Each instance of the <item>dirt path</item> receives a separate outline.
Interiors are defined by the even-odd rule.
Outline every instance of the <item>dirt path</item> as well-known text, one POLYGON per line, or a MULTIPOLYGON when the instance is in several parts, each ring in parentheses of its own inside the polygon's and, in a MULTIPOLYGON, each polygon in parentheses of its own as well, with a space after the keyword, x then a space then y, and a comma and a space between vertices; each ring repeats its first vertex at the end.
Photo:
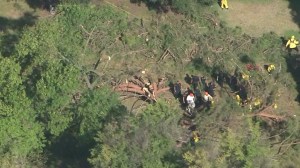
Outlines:
POLYGON ((289 2, 285 0, 274 0, 270 2, 265 3, 257 2, 249 3, 251 2, 242 2, 238 0, 229 1, 229 10, 223 10, 219 9, 220 17, 227 22, 229 26, 233 27, 238 26, 240 27, 247 33, 254 36, 259 36, 266 32, 270 32, 271 31, 275 32, 280 35, 284 35, 287 31, 299 31, 298 25, 294 22, 291 14, 291 10, 288 8, 289 2))

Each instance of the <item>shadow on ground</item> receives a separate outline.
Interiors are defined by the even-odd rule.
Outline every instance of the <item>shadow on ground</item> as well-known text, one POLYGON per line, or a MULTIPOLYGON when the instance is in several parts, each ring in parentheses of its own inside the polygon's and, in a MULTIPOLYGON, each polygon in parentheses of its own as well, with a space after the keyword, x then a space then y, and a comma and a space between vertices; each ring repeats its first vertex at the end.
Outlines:
POLYGON ((29 12, 26 12, 21 18, 17 19, 13 19, 2 17, 0 17, 0 31, 5 31, 9 29, 14 30, 20 30, 25 26, 30 26, 34 24, 36 19, 38 17, 29 12))
POLYGON ((41 9, 45 8, 48 3, 51 3, 49 2, 53 0, 26 0, 26 2, 32 9, 43 8, 41 9))
POLYGON ((171 5, 171 1, 157 1, 153 0, 155 1, 143 0, 130 0, 130 2, 136 4, 141 5, 141 3, 147 4, 145 5, 147 6, 149 10, 154 10, 158 12, 156 13, 166 13, 171 10, 170 5, 171 5))
POLYGON ((50 4, 54 6, 55 6, 60 3, 75 3, 73 4, 83 3, 87 4, 92 0, 26 0, 26 3, 33 9, 49 9, 50 4))
POLYGON ((298 24, 299 28, 300 26, 300 1, 298 0, 288 0, 289 2, 289 7, 292 11, 291 10, 291 14, 293 17, 294 22, 298 24))
MULTIPOLYGON (((300 101, 300 55, 299 53, 297 54, 293 54, 292 56, 288 56, 286 59, 287 64, 288 66, 288 70, 292 75, 297 84, 297 87, 298 95, 296 99, 299 103, 300 101)), ((298 0, 288 0, 289 2, 289 7, 291 10, 291 14, 293 18, 293 21, 298 25, 300 29, 300 1, 298 0)))
POLYGON ((69 132, 65 131, 67 132, 62 135, 50 145, 47 149, 49 153, 51 153, 48 160, 46 164, 48 168, 86 168, 90 167, 90 166, 87 161, 88 155, 89 157, 89 152, 90 146, 84 145, 78 143, 80 137, 78 137, 69 132))
POLYGON ((29 12, 26 12, 21 18, 15 19, 6 18, 4 17, 0 17, 0 32, 4 32, 2 36, 1 37, 0 44, 1 48, 0 46, 2 56, 9 56, 12 52, 13 54, 15 44, 18 42, 19 38, 19 34, 22 30, 25 27, 34 25, 35 21, 37 20, 37 16, 36 16, 29 12))
POLYGON ((297 100, 300 104, 300 55, 299 53, 294 55, 288 56, 287 55, 286 60, 288 68, 288 73, 289 71, 292 75, 297 85, 296 88, 298 92, 298 96, 296 98, 296 102, 297 100))

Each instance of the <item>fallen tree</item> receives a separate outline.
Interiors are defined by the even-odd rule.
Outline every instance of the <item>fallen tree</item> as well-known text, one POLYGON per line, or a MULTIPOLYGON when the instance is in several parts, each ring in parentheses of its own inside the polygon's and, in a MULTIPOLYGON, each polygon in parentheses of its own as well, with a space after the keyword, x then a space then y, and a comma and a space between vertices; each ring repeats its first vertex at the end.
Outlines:
POLYGON ((158 97, 163 93, 169 91, 170 89, 170 87, 161 87, 161 84, 158 82, 152 82, 154 83, 147 82, 141 77, 139 77, 135 76, 134 78, 128 81, 127 79, 125 82, 124 82, 115 87, 114 90, 118 92, 122 92, 122 95, 126 96, 127 95, 132 97, 132 94, 137 95, 135 96, 139 98, 144 98, 145 100, 149 100, 152 102, 156 102, 158 97))

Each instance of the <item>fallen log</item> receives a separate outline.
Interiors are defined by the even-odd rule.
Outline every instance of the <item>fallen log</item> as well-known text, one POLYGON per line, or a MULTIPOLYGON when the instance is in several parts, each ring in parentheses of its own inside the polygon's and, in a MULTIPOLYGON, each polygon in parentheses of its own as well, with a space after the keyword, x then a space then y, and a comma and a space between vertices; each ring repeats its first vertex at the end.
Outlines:
POLYGON ((157 84, 154 82, 152 85, 155 93, 158 91, 157 84))
POLYGON ((116 87, 119 88, 131 88, 138 89, 142 90, 142 87, 139 86, 131 83, 124 83, 126 84, 121 84, 116 87))
POLYGON ((285 117, 284 116, 280 116, 266 113, 262 112, 264 113, 258 113, 254 114, 254 116, 258 116, 267 118, 271 119, 275 119, 277 121, 281 121, 285 120, 285 117))
POLYGON ((128 80, 134 84, 139 85, 137 86, 143 87, 145 84, 141 81, 137 79, 130 79, 131 80, 128 80))
POLYGON ((170 90, 170 87, 166 87, 161 89, 160 89, 155 93, 158 95, 162 93, 170 90))
POLYGON ((135 93, 142 94, 140 95, 145 95, 145 92, 143 90, 139 90, 131 88, 117 88, 116 91, 130 92, 135 93))

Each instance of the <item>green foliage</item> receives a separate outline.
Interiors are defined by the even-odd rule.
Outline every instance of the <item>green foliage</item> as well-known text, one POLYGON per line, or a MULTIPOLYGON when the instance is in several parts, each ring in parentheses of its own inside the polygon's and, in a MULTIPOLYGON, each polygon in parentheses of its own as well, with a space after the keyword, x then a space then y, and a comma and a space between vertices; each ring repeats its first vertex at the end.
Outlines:
POLYGON ((36 87, 34 106, 36 110, 40 112, 39 117, 46 125, 46 129, 50 131, 50 133, 57 136, 67 128, 69 124, 72 120, 72 115, 73 115, 70 111, 72 96, 75 92, 79 85, 78 77, 79 73, 78 69, 77 69, 70 65, 65 65, 61 62, 50 62, 42 68, 45 69, 41 73, 41 79, 37 82, 36 87))
POLYGON ((245 119, 246 124, 243 124, 243 127, 239 129, 235 129, 236 132, 230 129, 223 133, 223 137, 221 138, 219 143, 214 142, 218 147, 218 155, 213 155, 211 151, 206 151, 204 147, 205 143, 209 142, 202 142, 201 146, 196 146, 196 150, 190 150, 184 153, 183 157, 187 165, 192 168, 195 167, 243 167, 247 168, 256 167, 277 167, 279 163, 272 161, 272 152, 269 146, 268 142, 265 141, 261 133, 260 127, 258 122, 256 123, 249 119, 245 119))
POLYGON ((89 57, 95 58, 99 51, 103 50, 103 47, 113 42, 118 35, 127 27, 127 23, 125 21, 127 16, 125 14, 114 11, 111 7, 104 6, 99 9, 85 5, 67 5, 59 7, 60 15, 62 16, 49 20, 40 21, 33 29, 25 32, 17 47, 19 60, 26 61, 27 67, 29 63, 38 62, 41 60, 48 60, 45 58, 66 59, 77 64, 81 63, 81 58, 90 59, 89 57), (99 34, 95 36, 89 33, 99 34))
POLYGON ((173 146, 175 142, 172 135, 178 131, 175 124, 174 126, 174 121, 179 120, 174 118, 176 113, 173 108, 168 107, 164 102, 159 102, 156 104, 148 107, 139 118, 130 118, 126 117, 122 122, 113 122, 105 126, 104 131, 98 133, 98 138, 96 138, 97 143, 96 147, 92 151, 92 155, 89 161, 95 167, 172 167, 176 167, 176 164, 172 163, 177 156, 171 155, 169 154, 174 150, 173 146))
POLYGON ((25 91, 23 86, 22 88, 22 82, 20 74, 20 66, 13 61, 4 57, 0 61, 0 72, 1 76, 0 83, 1 88, 0 103, 0 155, 4 157, 0 160, 0 164, 3 165, 18 166, 18 159, 22 159, 30 157, 30 154, 36 152, 40 152, 44 146, 44 137, 41 126, 36 120, 36 116, 33 109, 32 109, 30 100, 26 96, 25 91))
POLYGON ((244 86, 247 92, 247 97, 250 101, 249 102, 253 101, 258 98, 262 99, 262 104, 267 106, 273 104, 276 99, 276 95, 278 95, 278 87, 284 87, 289 83, 290 85, 294 84, 293 79, 288 75, 283 75, 287 69, 287 65, 285 59, 285 52, 281 50, 282 43, 279 37, 273 33, 268 33, 259 38, 254 38, 243 34, 239 28, 233 29, 224 27, 215 31, 210 31, 200 36, 198 40, 199 51, 191 64, 189 68, 193 68, 211 75, 216 78, 217 74, 221 71, 224 72, 227 77, 234 75, 238 78, 239 84, 244 86), (276 69, 271 76, 265 68, 270 64, 275 64, 276 69), (247 67, 250 64, 258 67, 258 70, 248 70, 247 67), (246 80, 241 77, 246 74, 249 75, 249 80, 246 80))
POLYGON ((164 25, 160 28, 162 29, 162 33, 164 34, 163 39, 162 38, 163 43, 162 45, 163 49, 166 49, 170 47, 170 46, 174 41, 173 37, 175 36, 172 33, 172 29, 170 25, 164 25))
POLYGON ((211 163, 208 160, 208 158, 206 152, 200 149, 196 149, 195 151, 189 151, 183 154, 183 157, 187 164, 189 168, 196 168, 200 167, 205 168, 209 168, 211 167, 211 163))
POLYGON ((224 152, 221 157, 218 158, 218 162, 220 162, 216 164, 224 165, 224 161, 226 166, 226 167, 230 167, 234 166, 241 167, 244 165, 244 160, 245 158, 242 147, 243 147, 242 142, 241 140, 237 138, 235 134, 230 130, 229 129, 226 135, 226 136, 222 142, 222 151, 224 151, 224 152))
POLYGON ((110 122, 112 117, 118 118, 123 116, 127 111, 121 103, 119 102, 117 94, 113 93, 110 89, 106 88, 103 88, 95 90, 90 90, 83 94, 79 104, 77 105, 76 116, 76 121, 79 121, 80 129, 79 133, 91 139, 95 136, 97 131, 100 131, 105 123, 110 122))
MULTIPOLYGON (((299 139, 299 121, 295 119, 287 121, 284 126, 285 132, 274 140, 267 137, 279 133, 275 130, 271 133, 262 132, 260 125, 250 119, 244 120, 244 115, 248 118, 248 109, 237 106, 227 85, 221 89, 209 114, 201 111, 194 120, 200 131, 213 135, 217 141, 209 141, 210 135, 203 134, 203 140, 192 150, 189 145, 183 149, 174 148, 176 139, 186 134, 177 123, 182 111, 176 106, 160 101, 153 105, 149 105, 141 114, 129 115, 115 93, 104 86, 113 79, 127 79, 141 69, 146 68, 155 76, 163 75, 170 79, 179 78, 187 71, 203 75, 215 77, 216 72, 223 71, 229 76, 236 74, 240 83, 246 87, 250 99, 260 98, 264 100, 263 105, 269 106, 279 99, 278 90, 285 87, 293 88, 297 84, 287 72, 288 68, 285 58, 286 52, 281 50, 282 41, 275 33, 268 33, 259 38, 254 38, 244 34, 240 28, 231 29, 222 24, 218 28, 216 14, 207 6, 217 2, 210 0, 149 0, 152 5, 161 9, 172 10, 185 15, 173 17, 163 14, 156 20, 130 19, 125 13, 117 12, 114 8, 103 5, 99 7, 72 3, 58 6, 58 15, 40 21, 32 27, 24 30, 16 47, 16 52, 0 61, 0 152, 1 156, 0 165, 11 167, 16 160, 26 164, 30 159, 29 155, 37 156, 45 145, 52 147, 58 144, 63 145, 73 140, 66 146, 75 149, 65 152, 71 154, 73 150, 85 156, 91 150, 89 161, 93 167, 183 167, 181 153, 188 167, 277 167, 277 162, 273 163, 271 160, 276 152, 270 144, 282 141, 287 137, 292 141, 299 139), (271 76, 262 67, 270 63, 275 64, 276 70, 271 76), (245 66, 250 63, 261 66, 261 71, 248 71, 245 66), (96 89, 86 86, 89 82, 101 87, 96 89), (251 76, 249 81, 241 78, 244 73, 251 76), (79 99, 73 100, 74 94, 81 95, 79 99)), ((289 158, 288 163, 283 165, 283 159, 279 159, 281 166, 288 165, 294 166, 293 160, 300 149, 294 146, 281 158, 289 158)))
POLYGON ((45 20, 40 22, 33 28, 25 31, 17 47, 17 59, 21 64, 24 77, 27 81, 27 94, 34 99, 34 107, 39 113, 39 117, 46 128, 52 134, 57 136, 67 128, 73 119, 74 112, 70 111, 72 105, 71 102, 73 93, 76 93, 81 85, 80 77, 82 73, 79 71, 84 71, 89 64, 89 59, 98 59, 98 53, 106 46, 115 40, 116 36, 120 34, 127 27, 126 19, 126 15, 116 12, 111 8, 106 6, 99 9, 85 5, 63 5, 58 8, 60 12, 60 16, 51 20, 45 20), (91 37, 94 35, 88 33, 102 34, 99 36, 91 37))
POLYGON ((168 118, 175 117, 176 115, 176 109, 172 109, 163 102, 158 102, 157 104, 149 106, 147 108, 143 113, 141 116, 141 120, 147 122, 145 123, 153 124, 151 123, 156 124, 163 120, 167 120, 168 118))
POLYGON ((34 26, 26 29, 20 37, 20 41, 16 46, 16 53, 10 57, 16 60, 18 66, 15 66, 12 61, 3 63, 11 66, 2 66, 2 83, 0 83, 2 91, 0 96, 2 101, 3 115, 8 116, 13 120, 3 120, 3 130, 0 135, 6 139, 3 143, 3 149, 10 150, 14 152, 18 152, 25 156, 34 150, 38 151, 44 146, 43 137, 44 132, 47 136, 49 142, 57 138, 69 128, 73 128, 74 123, 79 124, 74 128, 78 128, 78 145, 84 146, 91 143, 96 131, 99 131, 105 120, 110 121, 109 117, 126 111, 119 103, 116 96, 107 90, 102 92, 99 90, 86 92, 86 87, 81 80, 89 69, 93 67, 91 61, 96 62, 99 58, 99 53, 107 46, 114 42, 119 35, 127 28, 126 15, 122 13, 114 11, 111 7, 101 6, 100 9, 93 6, 83 5, 63 5, 58 7, 60 15, 49 19, 41 20, 34 26), (79 105, 75 105, 72 100, 75 93, 82 93, 82 100, 79 105), (5 75, 6 71, 16 75, 5 75), (17 117, 11 114, 13 110, 17 115, 17 117), (10 134, 16 142, 10 139, 10 134), (21 123, 20 118, 23 118, 21 123), (24 125, 25 123, 31 126, 24 125))
POLYGON ((129 167, 130 163, 126 149, 129 145, 129 141, 127 141, 126 134, 124 128, 119 126, 115 123, 111 123, 106 125, 102 132, 98 132, 97 137, 95 140, 97 144, 91 151, 91 156, 89 160, 90 163, 95 167, 129 167))
POLYGON ((276 163, 271 164, 272 162, 270 149, 268 144, 262 140, 262 138, 260 130, 259 123, 253 123, 250 119, 246 119, 247 123, 248 130, 244 133, 244 137, 238 135, 230 130, 226 133, 224 138, 221 144, 221 154, 218 159, 217 165, 226 165, 226 167, 230 167, 235 166, 248 168, 255 167, 272 167, 276 166, 276 163))

